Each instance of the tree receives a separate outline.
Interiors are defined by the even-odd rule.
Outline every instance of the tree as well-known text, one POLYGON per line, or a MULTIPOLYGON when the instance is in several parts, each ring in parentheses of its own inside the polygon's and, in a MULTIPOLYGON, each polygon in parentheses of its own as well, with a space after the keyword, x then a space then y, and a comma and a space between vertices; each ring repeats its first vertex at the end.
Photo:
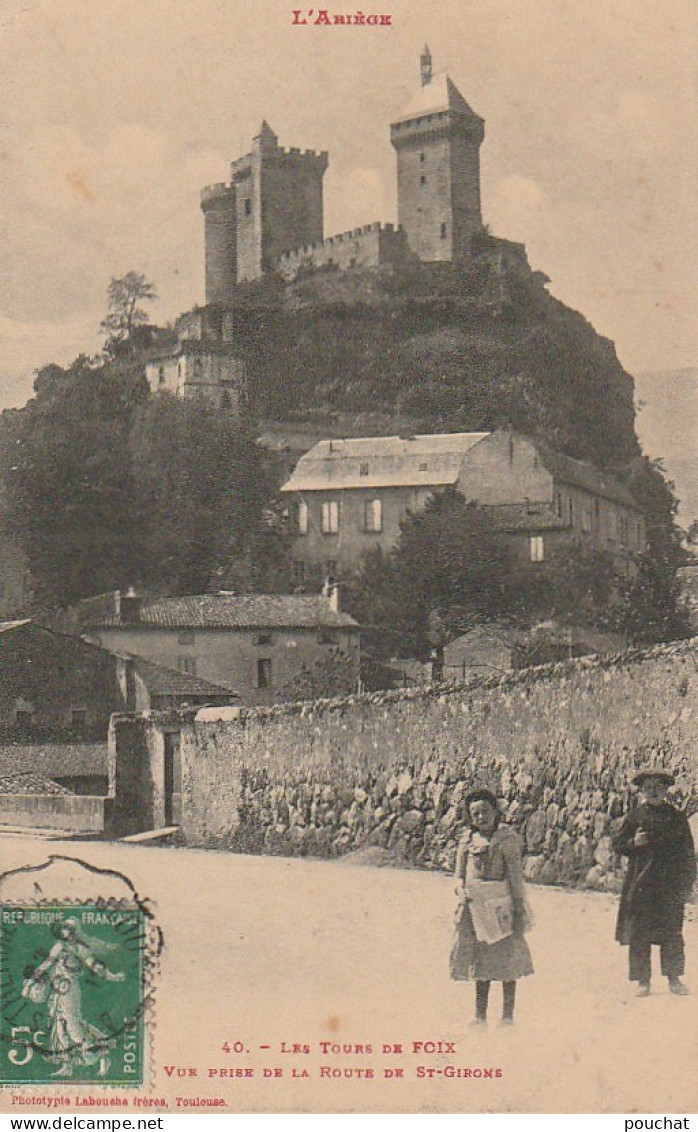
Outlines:
POLYGON ((682 532, 676 521, 678 506, 673 483, 666 478, 662 461, 643 457, 632 464, 626 483, 643 512, 646 520, 646 549, 637 559, 638 576, 622 587, 622 601, 617 612, 618 626, 639 645, 685 637, 691 633, 687 609, 681 605, 681 588, 676 572, 687 559, 682 532))
POLYGON ((39 372, 35 383, 36 397, 8 419, 0 455, 6 492, 8 524, 27 557, 40 608, 57 607, 132 580, 142 569, 143 534, 142 519, 127 452, 131 410, 120 383, 107 366, 97 370, 82 356, 66 369, 49 365, 39 372))
POLYGON ((221 582, 233 568, 233 562, 246 556, 253 532, 257 531, 264 507, 273 490, 263 455, 229 415, 220 413, 213 406, 163 396, 153 400, 137 413, 129 439, 130 455, 137 494, 145 519, 145 580, 148 585, 172 593, 202 592, 221 582))
POLYGON ((119 278, 112 277, 107 290, 108 313, 100 326, 108 335, 104 348, 109 356, 117 353, 122 345, 132 346, 137 329, 146 326, 149 322, 149 314, 138 304, 156 300, 158 296, 156 288, 142 273, 131 271, 119 278))
POLYGON ((377 550, 365 557, 357 582, 348 597, 350 608, 362 625, 372 627, 379 653, 418 657, 423 660, 478 621, 496 616, 506 607, 511 565, 510 559, 486 510, 466 501, 457 490, 449 488, 429 498, 424 509, 402 520, 400 538, 396 547, 387 554, 377 550))

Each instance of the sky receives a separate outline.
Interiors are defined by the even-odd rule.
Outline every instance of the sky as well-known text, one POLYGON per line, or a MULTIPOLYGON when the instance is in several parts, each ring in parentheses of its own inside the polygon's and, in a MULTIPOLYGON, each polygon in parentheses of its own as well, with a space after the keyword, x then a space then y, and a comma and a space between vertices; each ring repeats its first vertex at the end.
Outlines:
POLYGON ((674 369, 698 364, 697 190, 698 132, 695 67, 698 19, 692 0, 574 0, 368 0, 363 10, 340 2, 327 11, 387 13, 392 26, 292 26, 298 0, 0 0, 0 241, 0 408, 25 403, 38 365, 98 350, 109 279, 131 270, 144 271, 160 291, 151 316, 161 323, 204 299, 203 220, 198 201, 201 186, 227 179, 230 161, 248 150, 263 118, 271 124, 282 145, 331 151, 325 186, 325 236, 377 220, 396 221, 395 158, 388 128, 418 87, 418 55, 427 41, 437 70, 446 70, 487 126, 481 154, 483 218, 497 235, 526 243, 531 265, 551 277, 550 290, 616 342, 620 360, 632 372, 674 369))

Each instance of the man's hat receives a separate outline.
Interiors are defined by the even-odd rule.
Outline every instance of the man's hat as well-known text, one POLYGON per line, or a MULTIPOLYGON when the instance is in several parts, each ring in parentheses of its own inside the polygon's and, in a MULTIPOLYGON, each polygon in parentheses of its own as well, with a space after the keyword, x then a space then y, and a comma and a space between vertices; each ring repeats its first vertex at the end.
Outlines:
POLYGON ((637 771, 633 778, 633 784, 640 786, 648 779, 653 778, 658 780, 671 787, 675 782, 675 777, 672 772, 660 767, 645 766, 637 771))

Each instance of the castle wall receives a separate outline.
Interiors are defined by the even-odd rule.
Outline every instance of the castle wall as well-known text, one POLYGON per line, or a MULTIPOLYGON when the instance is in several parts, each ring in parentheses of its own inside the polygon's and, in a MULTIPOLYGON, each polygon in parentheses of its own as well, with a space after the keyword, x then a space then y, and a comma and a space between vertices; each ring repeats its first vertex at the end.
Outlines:
POLYGON ((281 256, 278 265, 278 271, 288 279, 294 278, 299 269, 334 266, 342 270, 352 268, 370 269, 403 263, 409 258, 409 251, 404 233, 390 224, 382 225, 377 222, 370 225, 331 237, 319 244, 302 246, 281 256))
POLYGON ((263 167, 261 205, 263 222, 262 271, 274 271, 282 253, 307 245, 320 243, 323 238, 323 191, 322 180, 327 162, 314 153, 303 154, 292 150, 287 153, 282 151, 266 160, 263 167))
POLYGON ((262 219, 259 159, 252 155, 244 167, 235 172, 236 198, 237 265, 236 283, 256 279, 262 275, 262 219))
POLYGON ((470 241, 473 234, 482 228, 479 158, 479 142, 470 137, 455 133, 451 137, 451 197, 452 219, 454 237, 452 250, 454 262, 470 255, 470 241))
POLYGON ((416 136, 400 146, 397 159, 398 221, 405 233, 411 250, 423 261, 450 261, 453 257, 454 247, 450 139, 444 131, 432 136, 416 136))

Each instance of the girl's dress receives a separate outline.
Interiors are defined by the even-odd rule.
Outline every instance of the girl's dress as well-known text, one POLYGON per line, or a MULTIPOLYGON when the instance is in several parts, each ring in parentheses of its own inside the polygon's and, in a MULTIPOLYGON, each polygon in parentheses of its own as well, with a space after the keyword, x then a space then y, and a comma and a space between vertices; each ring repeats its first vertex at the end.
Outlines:
MULTIPOLYGON (((456 936, 450 959, 451 976, 454 980, 499 981, 510 981, 534 973, 529 947, 521 934, 511 934, 490 945, 477 939, 468 902, 464 898, 457 911, 456 920, 456 936)), ((523 875, 521 839, 515 831, 501 823, 489 837, 473 829, 465 833, 458 846, 455 876, 466 885, 468 880, 491 881, 506 881, 512 900, 522 900, 526 908, 525 884, 523 875)))

